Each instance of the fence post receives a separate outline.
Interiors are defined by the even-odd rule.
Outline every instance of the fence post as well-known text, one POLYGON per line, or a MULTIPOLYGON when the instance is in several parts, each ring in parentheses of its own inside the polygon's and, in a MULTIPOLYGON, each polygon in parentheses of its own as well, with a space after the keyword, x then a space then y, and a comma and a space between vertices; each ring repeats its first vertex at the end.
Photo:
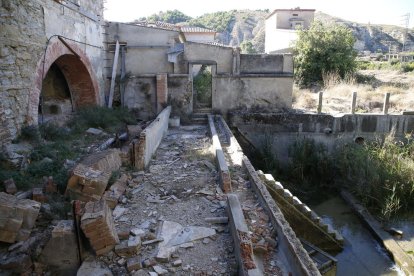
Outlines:
POLYGON ((351 107, 351 114, 355 114, 356 102, 357 96, 357 92, 352 92, 352 96, 351 107))
POLYGON ((388 113, 389 105, 390 94, 388 91, 386 94, 385 92, 384 98, 383 113, 385 115, 389 114, 388 113))
POLYGON ((317 113, 320 114, 322 110, 323 91, 320 91, 318 94, 318 104, 317 113))

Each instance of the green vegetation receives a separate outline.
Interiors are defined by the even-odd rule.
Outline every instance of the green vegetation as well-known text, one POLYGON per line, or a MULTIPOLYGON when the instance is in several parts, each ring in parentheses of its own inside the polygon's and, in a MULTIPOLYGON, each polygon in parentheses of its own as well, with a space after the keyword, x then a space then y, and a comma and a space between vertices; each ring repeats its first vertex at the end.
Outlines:
POLYGON ((299 30, 298 34, 298 38, 294 46, 295 76, 297 83, 303 86, 308 86, 316 82, 321 82, 323 74, 330 73, 336 73, 342 78, 356 71, 356 53, 353 47, 355 40, 351 30, 342 25, 324 25, 316 20, 312 25, 309 30, 299 30))
POLYGON ((12 167, 7 163, 3 155, 0 159, 0 182, 10 178, 14 180, 18 189, 27 189, 43 185, 43 177, 53 176, 54 181, 58 186, 59 191, 63 192, 66 188, 68 177, 68 173, 66 163, 72 161, 76 161, 83 155, 88 154, 88 147, 93 143, 98 144, 108 137, 97 136, 86 134, 85 130, 90 127, 100 128, 110 132, 115 132, 119 133, 125 129, 127 123, 136 123, 134 117, 129 113, 127 109, 110 109, 102 107, 90 107, 81 109, 78 113, 68 124, 68 126, 62 127, 52 123, 43 124, 39 128, 35 126, 29 126, 22 129, 21 134, 14 142, 16 143, 24 141, 30 143, 33 147, 29 154, 26 154, 27 161, 20 170, 12 167))
POLYGON ((357 61, 357 69, 360 70, 396 70, 404 72, 410 72, 414 71, 414 62, 401 62, 397 59, 395 59, 388 62, 389 61, 357 61))
POLYGON ((214 30, 218 32, 230 31, 230 23, 235 20, 235 11, 231 11, 227 12, 217 12, 213 13, 205 14, 189 21, 189 24, 192 25, 206 28, 214 30))
POLYGON ((196 92, 197 102, 198 103, 207 104, 211 104, 212 96, 212 77, 211 72, 207 69, 212 68, 205 65, 202 65, 198 74, 194 77, 193 82, 194 91, 196 92))
POLYGON ((254 47, 253 43, 251 41, 245 40, 240 44, 241 52, 244 54, 253 54, 257 53, 256 49, 254 47))
MULTIPOLYGON (((361 144, 345 144, 332 154, 329 154, 325 147, 309 139, 299 140, 289 149, 290 161, 288 165, 282 168, 278 166, 278 162, 273 156, 269 156, 269 151, 262 151, 261 159, 270 162, 272 169, 268 170, 279 179, 283 180, 285 185, 295 193, 308 198, 318 198, 343 187, 353 192, 365 206, 369 208, 373 213, 384 219, 389 219, 393 216, 407 213, 414 208, 414 144, 412 138, 407 138, 404 142, 398 141, 391 134, 382 142, 378 141, 361 144), (320 194, 323 189, 324 193, 320 194)), ((263 162, 260 167, 265 168, 263 162)))
POLYGON ((141 18, 141 20, 146 20, 152 22, 158 21, 165 22, 173 24, 184 22, 186 22, 191 19, 191 17, 186 15, 180 11, 175 9, 176 10, 169 10, 165 12, 160 11, 158 14, 154 14, 146 18, 141 18))

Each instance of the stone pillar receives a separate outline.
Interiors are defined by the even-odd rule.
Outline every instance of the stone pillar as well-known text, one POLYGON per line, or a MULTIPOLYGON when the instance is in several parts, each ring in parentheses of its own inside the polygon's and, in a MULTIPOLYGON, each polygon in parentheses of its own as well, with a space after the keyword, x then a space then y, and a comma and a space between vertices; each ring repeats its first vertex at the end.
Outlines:
POLYGON ((163 109, 167 103, 168 99, 168 81, 167 83, 168 75, 166 74, 158 74, 156 77, 156 90, 157 96, 156 94, 157 104, 157 114, 159 114, 163 109))

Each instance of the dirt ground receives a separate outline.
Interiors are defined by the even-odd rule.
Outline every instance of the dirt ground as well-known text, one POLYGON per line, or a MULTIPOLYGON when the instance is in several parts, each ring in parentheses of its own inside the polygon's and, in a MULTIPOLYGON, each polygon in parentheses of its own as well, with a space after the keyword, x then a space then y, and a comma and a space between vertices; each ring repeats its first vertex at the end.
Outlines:
POLYGON ((390 103, 389 114, 401 114, 402 111, 410 111, 414 110, 414 72, 404 73, 393 70, 363 70, 358 72, 362 77, 362 82, 357 83, 355 78, 328 85, 326 87, 313 89, 300 89, 295 86, 293 93, 293 108, 310 112, 316 112, 318 100, 318 91, 324 92, 322 112, 331 114, 346 113, 350 113, 351 97, 353 92, 357 92, 357 104, 356 113, 381 113, 382 111, 385 93, 390 92, 390 103))

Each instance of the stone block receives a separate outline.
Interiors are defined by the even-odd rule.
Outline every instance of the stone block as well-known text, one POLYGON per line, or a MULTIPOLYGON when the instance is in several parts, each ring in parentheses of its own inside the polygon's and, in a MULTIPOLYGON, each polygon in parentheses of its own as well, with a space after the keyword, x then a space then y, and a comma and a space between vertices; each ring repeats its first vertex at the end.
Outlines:
POLYGON ((121 167, 122 163, 119 154, 119 150, 117 149, 110 149, 104 151, 92 154, 83 159, 80 164, 93 168, 93 169, 108 173, 112 173, 112 172, 117 170, 121 167))
POLYGON ((72 175, 69 179, 66 192, 70 197, 71 199, 75 199, 83 201, 95 201, 100 200, 105 190, 110 178, 111 173, 106 172, 94 169, 90 167, 86 166, 82 164, 78 164, 74 169, 72 175))
POLYGON ((68 274, 71 272, 76 272, 78 268, 79 260, 79 251, 77 245, 77 239, 75 233, 74 220, 60 220, 57 224, 53 229, 51 238, 46 245, 42 251, 40 258, 41 262, 45 264, 56 272, 59 272, 59 274, 68 274))
POLYGON ((25 199, 19 199, 12 195, 4 193, 0 193, 0 241, 11 243, 18 241, 22 241, 26 240, 29 236, 37 218, 38 214, 40 210, 40 204, 36 201, 25 199))
POLYGON ((15 194, 17 192, 17 188, 15 184, 13 179, 11 178, 6 180, 5 179, 4 184, 5 192, 9 194, 15 194))
POLYGON ((127 187, 127 182, 128 178, 126 174, 122 174, 122 176, 104 193, 103 198, 107 201, 108 205, 111 209, 114 209, 118 203, 119 198, 122 196, 125 191, 127 187))
POLYGON ((85 211, 81 219, 81 227, 85 235, 88 239, 96 254, 99 255, 104 254, 112 250, 115 245, 119 243, 119 239, 115 229, 111 211, 104 199, 94 202, 90 202, 86 203, 85 207, 85 211))

